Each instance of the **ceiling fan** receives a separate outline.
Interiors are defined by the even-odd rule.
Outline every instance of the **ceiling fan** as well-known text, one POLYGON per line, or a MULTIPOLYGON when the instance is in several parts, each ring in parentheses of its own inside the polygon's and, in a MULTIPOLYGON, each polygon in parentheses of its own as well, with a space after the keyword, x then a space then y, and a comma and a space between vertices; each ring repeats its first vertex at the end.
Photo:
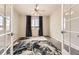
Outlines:
POLYGON ((42 11, 42 12, 46 10, 41 10, 39 9, 39 5, 37 4, 36 3, 34 10, 34 11, 38 12, 38 11, 42 11))
POLYGON ((42 13, 40 12, 45 12, 45 10, 43 10, 39 9, 39 5, 37 4, 36 4, 34 9, 33 10, 35 15, 42 13))

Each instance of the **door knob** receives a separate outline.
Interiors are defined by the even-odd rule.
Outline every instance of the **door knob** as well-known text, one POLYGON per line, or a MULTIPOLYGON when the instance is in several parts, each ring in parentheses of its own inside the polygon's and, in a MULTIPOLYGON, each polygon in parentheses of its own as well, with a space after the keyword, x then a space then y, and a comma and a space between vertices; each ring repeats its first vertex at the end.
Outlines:
POLYGON ((65 31, 61 31, 62 34, 67 32, 65 31))
POLYGON ((15 33, 11 33, 11 36, 15 35, 13 34, 15 33))

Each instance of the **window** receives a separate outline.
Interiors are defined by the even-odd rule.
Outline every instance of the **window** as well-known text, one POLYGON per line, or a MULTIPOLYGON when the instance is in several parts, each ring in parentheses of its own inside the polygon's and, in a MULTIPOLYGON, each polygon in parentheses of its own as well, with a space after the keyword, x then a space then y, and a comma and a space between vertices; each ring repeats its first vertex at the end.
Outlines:
MULTIPOLYGON (((3 54, 5 55, 8 49, 12 46, 11 43, 11 5, 0 5, 1 9, 0 7, 0 55, 3 54), (5 7, 6 7, 6 8, 5 9, 5 7)), ((12 51, 11 49, 10 53, 12 51)))
POLYGON ((4 17, 0 16, 0 30, 3 30, 3 18, 4 17))
POLYGON ((6 32, 10 32, 10 18, 11 17, 7 16, 6 21, 6 32))
POLYGON ((31 25, 33 28, 39 28, 39 17, 37 16, 33 16, 32 18, 31 25))
POLYGON ((4 32, 4 19, 1 15, 0 17, 0 34, 3 34, 4 32))

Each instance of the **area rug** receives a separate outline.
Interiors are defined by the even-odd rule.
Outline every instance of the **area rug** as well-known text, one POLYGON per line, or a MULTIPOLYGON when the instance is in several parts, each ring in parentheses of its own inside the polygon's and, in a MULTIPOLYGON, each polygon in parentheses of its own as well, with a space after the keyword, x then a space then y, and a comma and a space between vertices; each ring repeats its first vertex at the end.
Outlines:
POLYGON ((32 37, 34 38, 29 38, 31 39, 24 40, 20 42, 14 46, 14 55, 61 55, 61 51, 58 49, 56 48, 58 47, 56 47, 44 37, 32 37))

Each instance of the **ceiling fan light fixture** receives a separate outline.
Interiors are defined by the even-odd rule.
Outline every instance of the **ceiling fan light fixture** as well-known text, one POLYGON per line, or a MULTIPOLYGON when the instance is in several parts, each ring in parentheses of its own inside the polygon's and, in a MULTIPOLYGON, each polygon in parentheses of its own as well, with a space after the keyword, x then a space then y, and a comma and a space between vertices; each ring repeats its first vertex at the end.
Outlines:
POLYGON ((36 4, 36 9, 39 9, 38 4, 36 4))
POLYGON ((35 11, 34 16, 39 16, 40 15, 37 11, 36 13, 35 11))
POLYGON ((36 10, 39 10, 39 7, 37 5, 36 10))
POLYGON ((40 13, 38 13, 42 10, 39 10, 39 6, 40 5, 36 4, 34 9, 32 10, 34 11, 33 15, 36 16, 40 16, 40 13))

